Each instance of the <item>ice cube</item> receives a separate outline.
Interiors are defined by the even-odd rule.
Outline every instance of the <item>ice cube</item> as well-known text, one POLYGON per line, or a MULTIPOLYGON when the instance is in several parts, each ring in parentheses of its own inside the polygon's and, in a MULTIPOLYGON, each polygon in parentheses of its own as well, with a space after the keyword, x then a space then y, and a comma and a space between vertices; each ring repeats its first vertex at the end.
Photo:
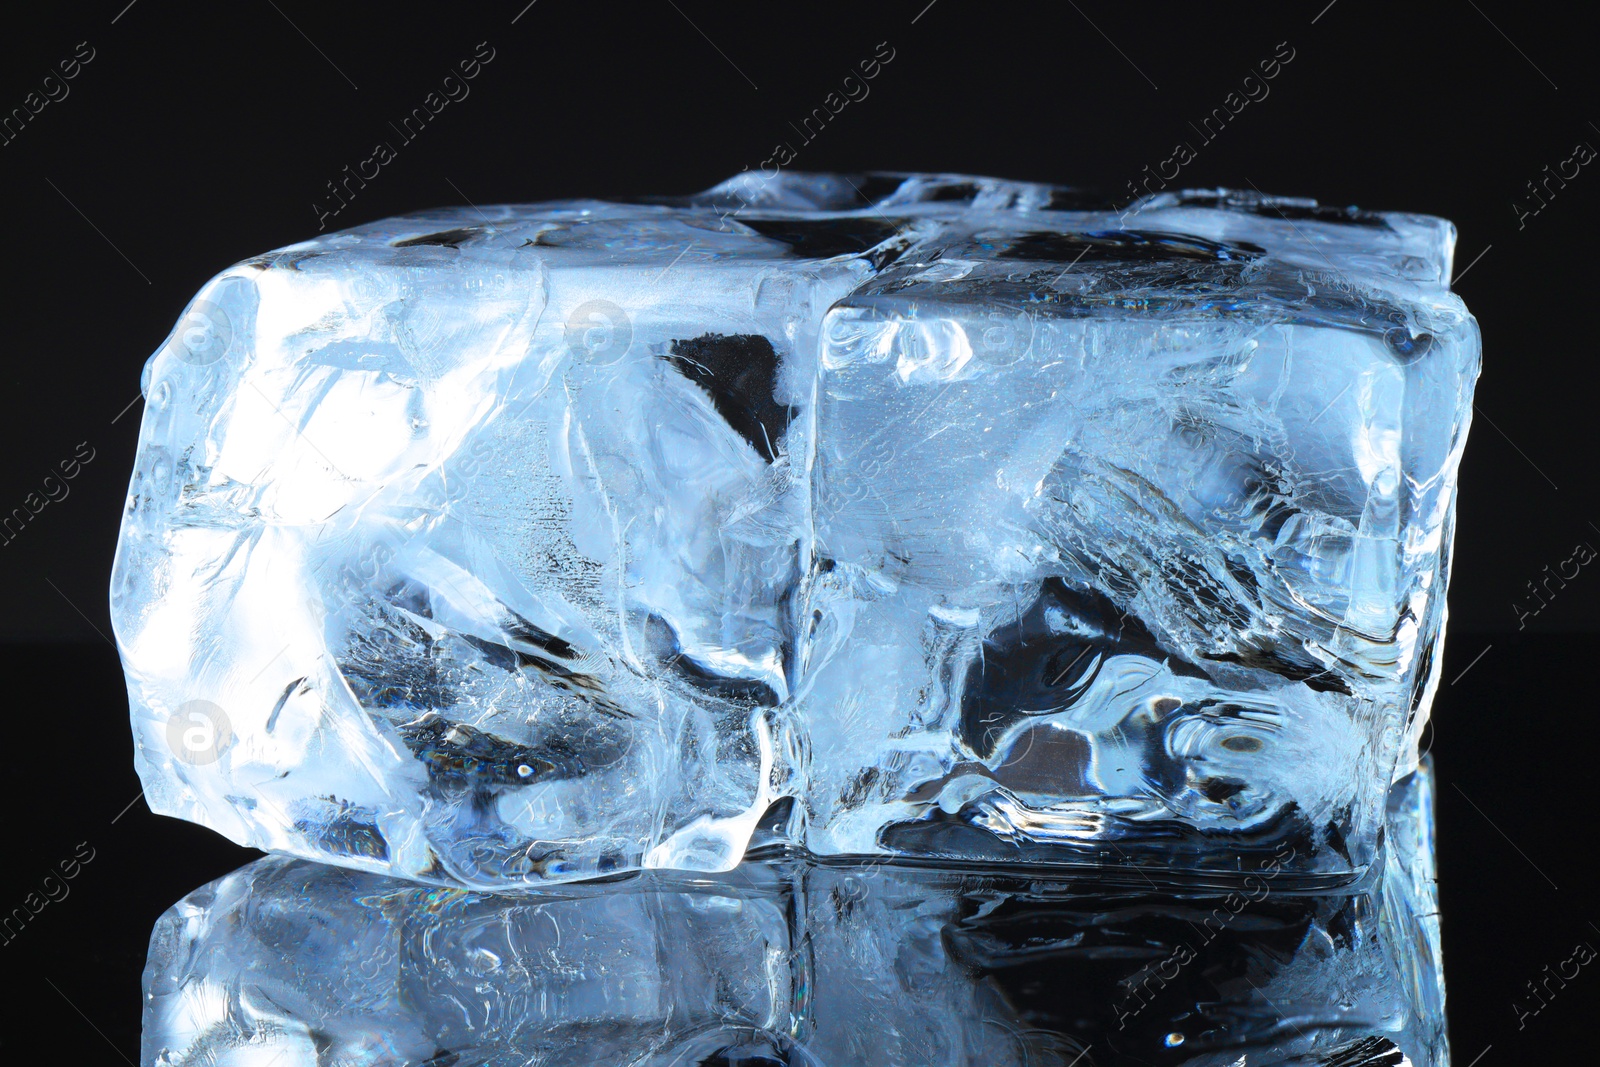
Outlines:
POLYGON ((1223 191, 1157 195, 1119 211, 1063 188, 951 175, 745 175, 697 196, 643 205, 581 201, 431 212, 357 227, 244 262, 209 282, 145 370, 146 408, 113 579, 113 618, 128 677, 138 765, 153 810, 202 822, 245 844, 429 881, 494 889, 645 867, 729 870, 755 835, 822 853, 1154 867, 1219 879, 1292 846, 1296 878, 1350 880, 1373 863, 1389 784, 1410 771, 1436 677, 1458 463, 1479 359, 1476 325, 1448 287, 1454 228, 1439 218, 1324 209, 1310 202, 1223 191))
POLYGON ((1309 873, 1338 874, 1372 862, 1388 783, 1413 769, 1442 627, 1454 479, 1479 359, 1476 326, 1447 289, 1449 224, 1407 216, 1330 216, 1258 196, 1185 194, 1140 204, 1137 231, 971 214, 950 223, 830 309, 822 332, 812 488, 815 545, 804 604, 812 619, 799 704, 812 747, 809 844, 820 853, 891 851, 956 858, 1051 859, 1075 852, 1192 868, 1234 866, 1240 857, 1294 840, 1309 873))
POLYGON ((428 887, 283 857, 264 858, 188 895, 155 924, 145 976, 143 1063, 275 1063, 283 1067, 345 1062, 390 1067, 413 1064, 882 1064, 886 1067, 1071 1067, 1090 1048, 1096 1064, 1390 1064, 1443 1067, 1447 1057, 1428 833, 1428 779, 1419 773, 1396 789, 1390 834, 1418 848, 1391 851, 1384 869, 1353 889, 1304 895, 1276 892, 1289 852, 1261 865, 1239 892, 1162 895, 1144 884, 1117 886, 1012 874, 943 872, 914 867, 747 863, 728 876, 643 872, 609 881, 499 895, 428 887))

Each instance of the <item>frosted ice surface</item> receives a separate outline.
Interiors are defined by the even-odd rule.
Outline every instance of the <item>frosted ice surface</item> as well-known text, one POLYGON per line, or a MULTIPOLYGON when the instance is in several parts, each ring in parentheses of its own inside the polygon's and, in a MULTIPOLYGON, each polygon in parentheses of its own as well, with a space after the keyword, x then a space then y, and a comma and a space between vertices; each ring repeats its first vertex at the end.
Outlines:
POLYGON ((1437 939, 1428 925, 1437 908, 1426 849, 1428 780, 1419 774, 1404 783, 1390 826, 1416 850, 1390 849, 1382 867, 1355 889, 1309 895, 1273 893, 1274 865, 1258 869, 1255 886, 1238 893, 1163 896, 1142 883, 1130 886, 888 866, 869 868, 747 863, 730 875, 694 877, 662 871, 503 896, 438 889, 280 856, 259 860, 187 896, 156 923, 145 975, 144 1067, 200 1064, 383 1067, 489 1064, 794 1067, 1012 1067, 1292 1065, 1299 1067, 1444 1067, 1447 1060, 1437 939))
POLYGON ((1136 866, 1232 877, 1290 846, 1294 878, 1311 883, 1353 878, 1374 861, 1389 785, 1410 772, 1436 678, 1458 466, 1480 354, 1476 324, 1448 288, 1455 231, 1448 221, 1225 191, 1160 194, 1119 212, 1070 190, 965 176, 743 175, 699 196, 642 205, 586 201, 427 212, 321 237, 235 266, 207 284, 145 371, 146 408, 113 580, 113 615, 129 683, 139 769, 154 810, 207 824, 241 843, 413 878, 492 889, 649 866, 727 871, 757 832, 819 853, 1136 866))

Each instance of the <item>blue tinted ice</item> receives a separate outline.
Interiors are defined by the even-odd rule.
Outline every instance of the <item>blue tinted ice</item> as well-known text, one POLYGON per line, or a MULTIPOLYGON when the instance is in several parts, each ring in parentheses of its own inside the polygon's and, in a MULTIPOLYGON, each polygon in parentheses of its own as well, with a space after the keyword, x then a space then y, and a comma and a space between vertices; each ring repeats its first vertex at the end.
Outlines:
POLYGON ((230 268, 206 286, 145 372, 147 404, 111 592, 146 794, 154 810, 211 825, 236 841, 379 872, 491 889, 644 867, 729 870, 757 832, 817 853, 1152 867, 1223 877, 1291 848, 1293 879, 1350 879, 1373 863, 1389 785, 1412 770, 1439 663, 1456 478, 1479 358, 1477 326, 1448 287, 1454 231, 1447 221, 1222 191, 1161 194, 1118 212, 1063 188, 951 176, 744 176, 698 196, 646 205, 584 201, 429 212, 322 237, 230 268))
POLYGON ((1447 1061, 1424 778, 1404 783, 1390 826, 1405 841, 1362 886, 1317 896, 1275 893, 1276 861, 1264 863, 1240 892, 1162 895, 1149 886, 923 870, 747 863, 728 875, 696 877, 659 871, 503 896, 433 888, 283 857, 263 859, 188 895, 157 922, 145 975, 144 1067, 210 1064, 377 1067, 497 1065, 684 1067, 1150 1067, 1397 1067, 1444 1067, 1447 1061))

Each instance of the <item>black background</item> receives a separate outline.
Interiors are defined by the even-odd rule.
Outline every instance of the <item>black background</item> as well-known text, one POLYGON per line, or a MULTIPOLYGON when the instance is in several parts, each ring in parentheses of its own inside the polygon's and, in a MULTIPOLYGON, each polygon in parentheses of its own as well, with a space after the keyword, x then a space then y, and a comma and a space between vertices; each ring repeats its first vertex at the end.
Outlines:
POLYGON ((121 0, 8 13, 0 33, 0 115, 9 114, 85 41, 94 53, 69 88, 0 146, 6 245, 0 512, 10 512, 84 442, 95 454, 70 487, 0 550, 0 637, 7 694, 5 910, 85 840, 97 851, 72 890, 0 950, 11 993, 1 999, 0 1053, 42 1042, 60 1064, 137 1059, 138 976, 150 924, 166 905, 249 855, 205 831, 151 816, 138 797, 105 593, 137 427, 138 372, 201 283, 233 261, 313 235, 328 182, 361 160, 482 41, 495 51, 465 99, 449 105, 332 223, 337 227, 440 204, 693 191, 765 160, 780 140, 798 146, 792 169, 963 171, 1121 191, 1187 140, 1199 151, 1172 186, 1229 186, 1450 217, 1460 227, 1456 285, 1483 327, 1485 368, 1463 469, 1445 682, 1439 698, 1440 846, 1451 1028, 1458 1065, 1574 1062, 1600 983, 1586 971, 1521 1030, 1511 1001, 1583 939, 1600 946, 1587 871, 1595 835, 1584 799, 1599 734, 1590 675, 1600 577, 1584 571, 1519 629, 1529 581, 1600 536, 1594 461, 1596 367, 1586 317, 1595 310, 1589 252, 1600 203, 1600 162, 1534 200, 1528 189, 1585 143, 1600 148, 1591 34, 1544 7, 1492 1, 1408 5, 1340 0, 1287 5, 979 4, 954 0, 843 4, 576 3, 571 0, 415 7, 264 0, 225 5, 121 0), (791 129, 884 41, 894 52, 870 89, 805 145, 791 129), (1295 57, 1210 144, 1191 129, 1283 42, 1295 57))

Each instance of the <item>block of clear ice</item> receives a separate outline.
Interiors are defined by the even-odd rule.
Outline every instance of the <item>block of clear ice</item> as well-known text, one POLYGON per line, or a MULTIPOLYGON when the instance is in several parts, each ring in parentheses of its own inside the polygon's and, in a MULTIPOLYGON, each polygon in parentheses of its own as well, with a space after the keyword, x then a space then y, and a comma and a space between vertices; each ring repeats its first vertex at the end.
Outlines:
POLYGON ((1287 843, 1235 892, 1165 893, 1137 880, 1117 888, 1092 875, 1074 880, 886 864, 864 867, 750 861, 726 875, 649 871, 504 895, 432 887, 277 855, 257 861, 188 895, 157 921, 146 968, 142 1067, 318 1067, 490 1067, 630 1064, 634 1067, 1151 1067, 1400 1067, 1444 1067, 1448 1059, 1429 838, 1428 774, 1404 779, 1390 803, 1394 845, 1356 886, 1310 894, 1277 892, 1272 885, 1294 857, 1287 843))
POLYGON ((424 212, 321 237, 234 266, 206 285, 145 369, 146 406, 113 578, 112 611, 128 680, 139 768, 150 806, 265 849, 452 885, 494 889, 647 867, 730 870, 757 833, 815 854, 1147 868, 1234 880, 1287 845, 1302 884, 1348 882, 1374 863, 1390 784, 1410 773, 1439 669, 1456 479, 1480 357, 1477 326, 1449 285, 1455 231, 1448 221, 1222 190, 1159 194, 1119 209, 1061 187, 942 175, 787 175, 739 177, 696 196, 645 203, 579 201, 424 212))

